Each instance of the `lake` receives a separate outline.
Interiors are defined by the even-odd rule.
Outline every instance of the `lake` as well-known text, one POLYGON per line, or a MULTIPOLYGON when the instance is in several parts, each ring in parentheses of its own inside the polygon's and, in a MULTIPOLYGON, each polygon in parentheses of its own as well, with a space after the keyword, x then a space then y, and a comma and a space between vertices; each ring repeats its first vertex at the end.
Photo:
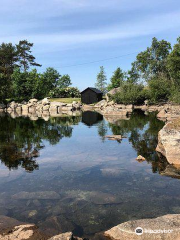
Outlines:
POLYGON ((156 153, 158 131, 164 126, 163 122, 158 120, 155 113, 145 113, 136 110, 129 119, 106 119, 97 112, 86 112, 77 116, 63 116, 58 118, 40 119, 33 121, 28 118, 21 117, 13 118, 8 115, 0 116, 0 215, 5 215, 25 222, 37 224, 46 234, 53 235, 63 232, 72 231, 76 236, 93 237, 95 233, 108 229, 118 224, 129 220, 155 217, 170 213, 180 213, 180 171, 168 164, 164 158, 156 153), (105 135, 117 134, 125 137, 120 141, 108 140, 105 135), (135 159, 139 155, 145 156, 146 161, 140 163, 135 159))

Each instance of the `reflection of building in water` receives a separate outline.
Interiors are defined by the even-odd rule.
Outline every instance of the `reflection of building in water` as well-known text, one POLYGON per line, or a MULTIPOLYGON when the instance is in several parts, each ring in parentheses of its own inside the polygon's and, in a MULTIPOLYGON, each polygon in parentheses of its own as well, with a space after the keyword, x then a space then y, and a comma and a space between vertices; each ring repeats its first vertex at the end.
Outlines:
POLYGON ((100 121, 104 120, 103 119, 103 116, 97 112, 87 111, 86 111, 82 113, 82 122, 88 126, 92 126, 100 121))

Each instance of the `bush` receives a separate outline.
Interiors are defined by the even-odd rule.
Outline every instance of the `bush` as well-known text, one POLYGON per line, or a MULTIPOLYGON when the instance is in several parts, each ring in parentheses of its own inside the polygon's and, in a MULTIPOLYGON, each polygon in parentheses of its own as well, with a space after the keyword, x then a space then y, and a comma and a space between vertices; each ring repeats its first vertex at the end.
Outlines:
POLYGON ((172 101, 174 103, 180 104, 180 89, 176 88, 173 88, 171 91, 171 95, 169 99, 171 100, 169 101, 172 101))
POLYGON ((142 84, 138 84, 128 83, 127 82, 123 84, 120 91, 113 96, 113 99, 116 103, 121 104, 143 104, 145 100, 146 98, 147 100, 147 92, 142 84))
POLYGON ((78 88, 72 87, 69 87, 65 88, 56 88, 53 90, 49 92, 49 97, 54 98, 79 98, 80 96, 80 90, 79 92, 78 88))
POLYGON ((171 94, 171 85, 169 80, 165 78, 161 77, 157 78, 154 78, 149 81, 149 97, 150 103, 157 103, 163 101, 168 101, 169 98, 171 94))

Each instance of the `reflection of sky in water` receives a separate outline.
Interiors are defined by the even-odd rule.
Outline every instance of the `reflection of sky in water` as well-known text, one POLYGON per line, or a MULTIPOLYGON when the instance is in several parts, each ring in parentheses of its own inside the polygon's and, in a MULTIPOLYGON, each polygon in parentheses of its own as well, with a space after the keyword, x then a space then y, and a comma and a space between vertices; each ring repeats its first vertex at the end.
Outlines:
MULTIPOLYGON (((72 231, 80 236, 89 236, 125 221, 134 219, 154 217, 169 213, 180 213, 180 192, 179 179, 163 176, 159 173, 165 172, 168 166, 160 160, 155 153, 155 149, 157 142, 157 132, 164 125, 153 117, 135 115, 127 122, 120 121, 115 125, 110 124, 106 121, 98 123, 90 127, 81 122, 77 125, 70 126, 73 128, 71 137, 63 137, 56 145, 51 145, 48 140, 43 140, 44 148, 40 150, 40 155, 36 160, 39 165, 39 169, 28 174, 20 165, 18 170, 10 170, 1 163, 0 170, 0 214, 10 216, 22 221, 31 222, 35 223, 48 233, 54 234, 67 231, 72 231), (121 143, 104 139, 103 134, 107 135, 113 132, 121 134, 122 132, 128 137, 123 139, 121 143), (138 154, 146 155, 148 150, 149 160, 141 163, 135 160, 138 154)), ((175 172, 170 172, 171 176, 175 172)))

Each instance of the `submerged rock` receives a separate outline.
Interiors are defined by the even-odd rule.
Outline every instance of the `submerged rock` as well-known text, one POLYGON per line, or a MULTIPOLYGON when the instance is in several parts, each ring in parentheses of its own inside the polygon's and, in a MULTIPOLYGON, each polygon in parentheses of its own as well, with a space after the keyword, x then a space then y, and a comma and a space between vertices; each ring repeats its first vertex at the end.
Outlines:
POLYGON ((59 194, 53 191, 44 191, 42 192, 20 192, 12 196, 13 198, 18 199, 58 199, 60 198, 59 194))
POLYGON ((105 232, 104 235, 111 239, 116 240, 134 240, 138 239, 145 240, 153 240, 157 239, 170 240, 179 240, 180 238, 180 214, 170 214, 168 215, 167 215, 151 219, 144 219, 129 221, 118 225, 105 232), (139 231, 139 235, 137 234, 139 231), (166 232, 161 232, 164 231, 166 232))

